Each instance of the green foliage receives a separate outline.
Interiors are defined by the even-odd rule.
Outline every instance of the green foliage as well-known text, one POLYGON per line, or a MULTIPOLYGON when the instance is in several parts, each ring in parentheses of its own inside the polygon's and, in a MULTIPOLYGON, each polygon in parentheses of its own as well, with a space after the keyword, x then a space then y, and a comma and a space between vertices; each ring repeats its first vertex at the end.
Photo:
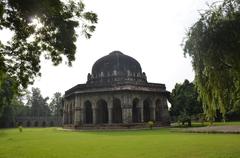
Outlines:
POLYGON ((85 12, 85 6, 81 1, 67 0, 69 1, 53 0, 0 0, 0 31, 6 29, 11 30, 14 34, 13 38, 6 45, 0 41, 0 85, 3 81, 3 75, 7 75, 15 81, 18 87, 26 88, 28 84, 33 83, 34 77, 40 75, 40 56, 44 55, 46 59, 51 59, 54 65, 57 65, 62 62, 64 56, 66 56, 70 66, 75 59, 77 34, 75 30, 80 24, 82 32, 87 38, 91 38, 91 34, 95 29, 95 25, 98 19, 96 14, 92 12, 85 12))
POLYGON ((49 105, 50 110, 53 116, 60 117, 62 116, 63 104, 63 98, 60 92, 56 92, 51 100, 50 104, 49 105))
POLYGON ((28 103, 27 103, 30 107, 31 105, 31 116, 37 117, 44 116, 50 116, 50 111, 47 101, 49 99, 48 97, 44 98, 43 97, 41 94, 40 89, 38 88, 32 88, 32 93, 30 97, 28 99, 28 103))
POLYGON ((142 130, 120 131, 80 131, 82 132, 61 131, 51 128, 25 128, 23 133, 19 133, 18 129, 0 130, 0 145, 1 157, 8 158, 44 158, 42 157, 51 158, 108 158, 106 157, 117 158, 121 157, 128 158, 197 158, 239 158, 240 153, 239 146, 240 146, 239 135, 227 134, 205 134, 193 133, 195 134, 174 132, 169 129, 142 130))
POLYGON ((187 80, 185 80, 183 84, 176 84, 174 89, 173 89, 170 97, 170 101, 171 105, 170 112, 171 116, 176 118, 184 124, 186 122, 188 122, 189 126, 191 126, 191 120, 193 116, 198 117, 196 116, 203 112, 201 103, 198 100, 198 94, 193 83, 191 83, 187 80))
POLYGON ((0 99, 1 97, 0 102, 0 118, 2 114, 2 112, 5 106, 10 105, 12 102, 12 100, 15 96, 17 92, 16 89, 17 89, 16 86, 16 82, 11 78, 5 74, 6 75, 2 75, 0 81, 0 99))
POLYGON ((204 111, 210 121, 216 116, 216 110, 220 110, 223 115, 232 108, 240 105, 240 61, 239 63, 240 55, 240 28, 239 30, 240 22, 240 0, 224 0, 222 4, 217 3, 213 4, 208 10, 201 14, 201 18, 190 28, 184 46, 185 55, 189 55, 192 59, 192 63, 195 73, 195 81, 201 98, 203 103, 204 111))
POLYGON ((23 128, 21 125, 18 127, 19 129, 20 134, 23 130, 22 128, 23 128))
POLYGON ((152 121, 148 121, 148 123, 147 123, 150 129, 152 129, 154 125, 154 122, 152 121))
POLYGON ((12 99, 11 97, 11 101, 7 103, 9 104, 4 104, 4 107, 3 105, 2 110, 0 118, 0 127, 12 127, 14 125, 15 121, 15 117, 23 113, 23 111, 25 108, 25 107, 20 97, 19 97, 15 95, 15 97, 14 95, 12 99))

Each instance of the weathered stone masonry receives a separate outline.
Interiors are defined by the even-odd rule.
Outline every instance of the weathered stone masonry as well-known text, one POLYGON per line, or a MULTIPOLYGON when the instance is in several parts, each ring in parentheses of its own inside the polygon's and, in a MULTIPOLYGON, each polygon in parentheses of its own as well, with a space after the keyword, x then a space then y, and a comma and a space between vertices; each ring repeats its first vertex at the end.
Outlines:
POLYGON ((140 64, 134 59, 117 51, 115 51, 95 62, 92 69, 92 74, 88 74, 88 80, 86 84, 79 84, 65 92, 63 123, 65 127, 83 127, 89 125, 95 126, 96 125, 100 126, 128 124, 141 124, 150 120, 156 122, 156 125, 169 125, 169 116, 167 104, 167 97, 170 92, 167 92, 164 84, 148 83, 147 81, 146 74, 142 72, 140 64))

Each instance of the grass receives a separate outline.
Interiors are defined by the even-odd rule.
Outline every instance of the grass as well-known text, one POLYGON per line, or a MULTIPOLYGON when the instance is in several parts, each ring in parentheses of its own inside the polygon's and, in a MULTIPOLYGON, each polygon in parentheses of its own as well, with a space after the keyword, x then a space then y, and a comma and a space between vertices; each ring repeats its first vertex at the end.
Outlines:
POLYGON ((240 135, 235 134, 204 134, 171 132, 171 129, 143 130, 133 131, 82 131, 76 132, 55 130, 55 128, 24 128, 22 134, 16 129, 12 129, 0 130, 0 158, 239 158, 240 154, 240 135))

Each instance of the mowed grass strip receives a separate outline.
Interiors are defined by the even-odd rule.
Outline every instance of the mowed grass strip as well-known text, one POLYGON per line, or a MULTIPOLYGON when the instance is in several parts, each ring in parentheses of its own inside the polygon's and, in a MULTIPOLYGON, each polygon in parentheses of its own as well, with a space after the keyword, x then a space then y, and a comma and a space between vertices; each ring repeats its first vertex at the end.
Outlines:
POLYGON ((76 132, 68 131, 61 131, 54 128, 24 128, 22 133, 15 129, 0 130, 0 158, 240 158, 240 135, 236 134, 207 134, 171 132, 170 129, 145 130, 131 131, 80 131, 76 132))

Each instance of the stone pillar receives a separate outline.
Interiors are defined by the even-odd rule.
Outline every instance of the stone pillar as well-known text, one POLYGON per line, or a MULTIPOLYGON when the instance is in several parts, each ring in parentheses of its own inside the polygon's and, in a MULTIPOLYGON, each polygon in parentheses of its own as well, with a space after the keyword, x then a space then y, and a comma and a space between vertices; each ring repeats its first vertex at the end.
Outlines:
POLYGON ((84 115, 84 109, 82 108, 78 109, 80 110, 80 124, 84 124, 85 120, 84 115))
POLYGON ((111 124, 112 124, 112 107, 108 107, 108 123, 111 124))
POLYGON ((151 121, 155 121, 156 119, 156 112, 155 107, 152 107, 151 110, 151 121))
POLYGON ((74 126, 75 120, 75 105, 73 105, 71 111, 72 109, 72 123, 74 126))
POLYGON ((75 109, 75 115, 74 122, 74 126, 79 126, 81 124, 80 119, 80 114, 81 116, 80 112, 80 108, 78 107, 76 108, 75 109))
POLYGON ((132 108, 130 106, 126 106, 122 109, 122 113, 123 123, 132 123, 132 108))
POLYGON ((168 110, 167 99, 168 98, 164 97, 162 99, 162 104, 163 108, 161 113, 161 117, 163 125, 170 125, 170 115, 168 110))
POLYGON ((93 124, 96 124, 97 123, 97 119, 96 112, 97 114, 96 110, 97 111, 96 107, 93 106, 92 108, 93 112, 93 124))
POLYGON ((66 105, 64 103, 63 111, 63 115, 62 124, 65 125, 66 121, 66 105))
POLYGON ((121 101, 122 105, 122 117, 123 123, 132 123, 132 96, 127 94, 125 95, 124 95, 121 101))
POLYGON ((143 107, 138 108, 140 109, 140 116, 141 114, 140 120, 141 118, 140 122, 144 122, 144 114, 143 107))
POLYGON ((93 119, 93 124, 97 124, 97 105, 95 100, 92 100, 92 105, 93 119))
POLYGON ((140 115, 141 115, 140 119, 142 119, 139 121, 143 123, 144 121, 144 112, 143 101, 141 99, 139 102, 140 115))
POLYGON ((68 105, 67 115, 68 117, 68 124, 70 124, 71 120, 71 116, 70 109, 71 105, 68 105))

